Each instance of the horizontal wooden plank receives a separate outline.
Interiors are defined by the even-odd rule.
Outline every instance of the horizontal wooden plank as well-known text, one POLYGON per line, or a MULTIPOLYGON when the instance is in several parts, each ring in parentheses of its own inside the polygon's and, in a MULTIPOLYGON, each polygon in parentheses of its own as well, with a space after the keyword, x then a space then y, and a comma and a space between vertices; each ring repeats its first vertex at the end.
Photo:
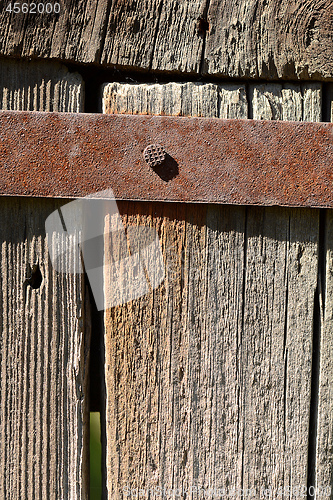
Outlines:
POLYGON ((83 0, 75 1, 60 2, 61 8, 60 13, 38 14, 8 13, 3 5, 0 14, 0 54, 10 56, 53 58, 81 63, 95 63, 105 66, 179 72, 215 74, 236 78, 333 79, 333 44, 331 35, 332 15, 331 0, 323 0, 316 4, 309 0, 305 4, 300 0, 291 3, 287 0, 277 3, 272 0, 243 0, 237 3, 224 0, 185 0, 181 2, 177 0, 132 0, 124 2, 120 0, 83 0))
POLYGON ((222 84, 208 84, 188 82, 184 83, 152 84, 127 84, 114 82, 104 84, 101 89, 101 107, 104 114, 134 114, 165 115, 201 117, 207 116, 207 110, 210 110, 209 116, 219 118, 235 118, 240 115, 248 117, 248 109, 245 84, 226 83, 222 84))

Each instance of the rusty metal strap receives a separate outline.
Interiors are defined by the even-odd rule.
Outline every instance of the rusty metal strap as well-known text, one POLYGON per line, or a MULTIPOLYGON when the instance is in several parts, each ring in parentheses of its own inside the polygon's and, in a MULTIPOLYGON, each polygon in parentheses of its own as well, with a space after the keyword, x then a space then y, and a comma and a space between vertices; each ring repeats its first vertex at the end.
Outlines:
POLYGON ((220 203, 227 204, 333 207, 333 124, 321 123, 207 119, 201 118, 26 112, 0 112, 0 194, 24 196, 74 198, 111 188, 116 199, 220 203))

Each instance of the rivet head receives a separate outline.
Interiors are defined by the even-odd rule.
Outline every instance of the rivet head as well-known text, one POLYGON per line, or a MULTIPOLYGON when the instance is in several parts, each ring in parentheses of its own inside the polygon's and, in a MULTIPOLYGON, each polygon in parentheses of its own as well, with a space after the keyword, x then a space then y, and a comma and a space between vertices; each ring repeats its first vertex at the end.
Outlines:
POLYGON ((147 146, 143 152, 143 155, 147 163, 151 168, 155 168, 159 166, 165 161, 166 157, 166 153, 164 149, 161 145, 157 144, 152 144, 147 146))

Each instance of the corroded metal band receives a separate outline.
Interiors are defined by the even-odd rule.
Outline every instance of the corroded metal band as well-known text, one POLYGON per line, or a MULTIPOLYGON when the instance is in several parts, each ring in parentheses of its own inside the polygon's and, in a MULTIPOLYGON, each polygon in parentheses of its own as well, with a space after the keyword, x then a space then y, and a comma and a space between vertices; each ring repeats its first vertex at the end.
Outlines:
POLYGON ((325 123, 290 122, 145 116, 22 112, 0 112, 0 194, 22 196, 76 198, 109 188, 113 190, 116 199, 219 203, 228 204, 333 207, 333 124, 325 123), (144 149, 151 143, 162 144, 167 157, 159 169, 150 169, 143 156, 144 149))

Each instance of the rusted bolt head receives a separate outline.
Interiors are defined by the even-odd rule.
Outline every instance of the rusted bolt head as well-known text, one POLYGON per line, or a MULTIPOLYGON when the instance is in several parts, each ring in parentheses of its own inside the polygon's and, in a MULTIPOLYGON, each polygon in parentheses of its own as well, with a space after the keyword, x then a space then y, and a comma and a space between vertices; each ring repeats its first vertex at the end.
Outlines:
POLYGON ((143 155, 146 161, 151 168, 155 168, 162 164, 165 161, 166 157, 166 153, 164 149, 161 145, 157 144, 152 144, 147 146, 143 152, 143 155))

